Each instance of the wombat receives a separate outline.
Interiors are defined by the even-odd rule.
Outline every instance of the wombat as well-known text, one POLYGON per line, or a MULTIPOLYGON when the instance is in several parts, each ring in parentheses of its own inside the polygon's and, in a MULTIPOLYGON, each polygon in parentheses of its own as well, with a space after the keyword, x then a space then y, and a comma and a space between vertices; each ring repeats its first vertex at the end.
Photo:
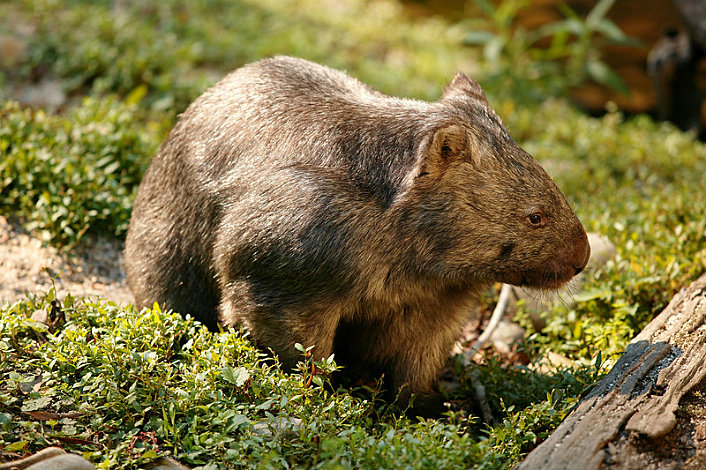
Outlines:
POLYGON ((459 72, 436 103, 386 96, 341 72, 300 59, 279 56, 241 67, 205 92, 181 116, 149 167, 138 191, 126 243, 126 265, 129 284, 139 307, 156 303, 196 318, 211 328, 243 324, 257 345, 275 351, 284 367, 294 367, 301 357, 293 344, 312 346, 316 360, 334 353, 338 363, 354 373, 381 373, 404 404, 413 392, 416 414, 436 413, 439 402, 434 390, 438 375, 466 321, 475 296, 496 281, 548 290, 560 287, 585 267, 590 251, 585 231, 554 182, 534 159, 513 141, 488 103, 479 84, 459 72))

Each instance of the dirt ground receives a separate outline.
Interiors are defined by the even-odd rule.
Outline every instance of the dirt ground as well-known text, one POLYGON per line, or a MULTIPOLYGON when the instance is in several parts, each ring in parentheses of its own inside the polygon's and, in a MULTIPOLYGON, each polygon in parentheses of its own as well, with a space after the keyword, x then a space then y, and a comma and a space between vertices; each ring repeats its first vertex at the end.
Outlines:
POLYGON ((122 305, 132 302, 132 297, 128 289, 123 265, 122 242, 114 240, 96 239, 89 239, 68 254, 62 253, 55 248, 45 245, 38 239, 30 235, 16 222, 0 216, 0 303, 13 302, 26 296, 27 293, 42 294, 51 288, 53 276, 59 299, 70 293, 75 297, 84 296, 99 296, 122 305))

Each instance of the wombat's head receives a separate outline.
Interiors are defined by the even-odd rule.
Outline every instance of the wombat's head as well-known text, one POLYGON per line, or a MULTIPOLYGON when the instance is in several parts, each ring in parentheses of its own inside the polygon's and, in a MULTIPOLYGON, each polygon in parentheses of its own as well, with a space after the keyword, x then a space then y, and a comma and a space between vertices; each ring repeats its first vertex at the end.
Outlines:
POLYGON ((591 252, 584 229, 557 186, 536 160, 514 142, 490 107, 479 85, 463 74, 458 74, 446 90, 439 104, 448 118, 431 132, 421 146, 410 193, 421 207, 417 220, 421 231, 427 234, 432 249, 424 255, 439 275, 456 277, 459 281, 472 279, 490 282, 500 282, 536 288, 557 288, 571 279, 585 267, 591 252))

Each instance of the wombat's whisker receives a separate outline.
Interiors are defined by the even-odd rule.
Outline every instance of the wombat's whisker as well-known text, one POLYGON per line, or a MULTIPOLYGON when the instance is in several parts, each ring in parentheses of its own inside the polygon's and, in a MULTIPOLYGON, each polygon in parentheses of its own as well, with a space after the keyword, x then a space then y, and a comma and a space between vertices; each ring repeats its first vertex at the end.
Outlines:
POLYGON ((579 278, 575 277, 565 284, 565 285, 559 292, 559 298, 563 305, 568 311, 575 302, 575 297, 580 289, 581 285, 579 278))

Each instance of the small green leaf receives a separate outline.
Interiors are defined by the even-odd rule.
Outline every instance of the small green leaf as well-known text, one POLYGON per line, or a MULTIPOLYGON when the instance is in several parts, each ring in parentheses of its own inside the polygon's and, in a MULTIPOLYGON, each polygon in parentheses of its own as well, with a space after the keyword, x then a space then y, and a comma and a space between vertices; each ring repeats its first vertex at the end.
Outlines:
POLYGON ((135 105, 140 103, 146 94, 148 90, 147 84, 141 84, 130 92, 126 97, 125 102, 130 105, 135 105))
POLYGON ((599 60, 592 60, 586 63, 586 71, 589 77, 595 81, 608 87, 624 95, 629 95, 630 90, 620 76, 606 64, 599 60))
POLYGON ((493 63, 497 63, 501 56, 502 52, 506 45, 504 39, 499 36, 495 36, 484 45, 483 51, 484 57, 488 62, 493 63))
POLYGON ((642 46, 642 41, 628 36, 614 23, 607 19, 603 19, 596 27, 596 31, 597 31, 604 35, 607 39, 616 44, 628 46, 642 46))
POLYGON ((49 405, 52 401, 52 396, 44 396, 34 399, 25 401, 21 409, 24 412, 41 410, 49 405))
POLYGON ((495 34, 491 32, 487 31, 471 31, 466 34, 463 39, 463 43, 469 46, 484 45, 488 43, 495 38, 495 34))
POLYGON ((600 0, 593 8, 589 13, 586 18, 586 24, 591 27, 595 27, 605 16, 610 9, 614 4, 616 0, 600 0))
POLYGON ((582 291, 574 296, 574 301, 577 303, 585 302, 596 299, 609 299, 612 293, 608 290, 602 289, 592 289, 590 290, 582 291))
POLYGON ((235 414, 231 419, 231 425, 235 427, 238 427, 245 424, 249 424, 250 420, 245 415, 241 414, 235 414))
POLYGON ((496 14, 496 7, 492 3, 487 0, 475 0, 475 2, 485 15, 489 17, 489 18, 493 18, 496 14))
POLYGON ((248 370, 242 367, 235 369, 229 366, 227 366, 221 369, 221 375, 226 381, 235 385, 238 387, 242 387, 250 377, 248 370))
POLYGON ((27 445, 27 441, 18 441, 13 443, 5 445, 4 450, 7 452, 16 452, 25 449, 27 445))

